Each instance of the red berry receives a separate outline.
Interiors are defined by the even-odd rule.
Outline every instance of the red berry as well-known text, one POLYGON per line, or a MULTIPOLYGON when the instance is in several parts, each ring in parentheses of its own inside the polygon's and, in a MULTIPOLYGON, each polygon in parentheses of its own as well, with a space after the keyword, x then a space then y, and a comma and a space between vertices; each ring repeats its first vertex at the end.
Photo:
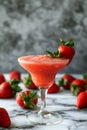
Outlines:
POLYGON ((18 80, 14 80, 16 79, 12 80, 9 82, 6 81, 1 84, 0 87, 0 98, 11 98, 15 96, 17 92, 20 92, 21 90, 20 86, 17 85, 21 82, 18 80))
POLYGON ((12 98, 13 96, 12 89, 9 82, 6 81, 4 82, 0 85, 0 98, 12 98))
POLYGON ((15 79, 17 80, 21 80, 21 75, 19 71, 15 70, 13 71, 11 71, 9 76, 10 78, 10 80, 15 79))
POLYGON ((65 74, 60 78, 59 82, 59 86, 61 86, 65 89, 70 89, 70 85, 73 80, 75 80, 75 76, 74 78, 73 76, 69 74, 65 74))
POLYGON ((37 94, 35 91, 31 90, 32 91, 27 90, 25 91, 23 91, 19 93, 16 97, 17 104, 21 107, 24 108, 31 108, 31 109, 35 107, 38 101, 37 94))
POLYGON ((4 76, 1 72, 0 75, 0 84, 6 81, 4 76))
POLYGON ((23 82, 26 88, 29 89, 38 89, 38 87, 34 84, 30 75, 29 73, 28 75, 24 77, 23 82))
POLYGON ((77 95, 81 92, 85 91, 86 89, 86 84, 84 80, 80 79, 74 79, 76 80, 72 81, 70 88, 71 92, 75 95, 77 95))
POLYGON ((77 97, 77 103, 76 104, 77 108, 82 109, 80 108, 85 108, 86 107, 87 109, 87 99, 86 101, 87 97, 87 92, 81 92, 77 97))
POLYGON ((53 83, 53 85, 48 88, 47 93, 56 93, 60 91, 60 88, 57 84, 53 83))
POLYGON ((70 61, 71 61, 75 53, 74 44, 73 40, 71 40, 67 41, 67 42, 61 39, 60 40, 61 45, 58 47, 59 54, 60 52, 60 57, 64 57, 70 59, 70 61))
POLYGON ((10 127, 11 123, 11 121, 8 113, 6 109, 5 108, 1 108, 0 106, 0 127, 6 127, 4 128, 9 127, 10 127))

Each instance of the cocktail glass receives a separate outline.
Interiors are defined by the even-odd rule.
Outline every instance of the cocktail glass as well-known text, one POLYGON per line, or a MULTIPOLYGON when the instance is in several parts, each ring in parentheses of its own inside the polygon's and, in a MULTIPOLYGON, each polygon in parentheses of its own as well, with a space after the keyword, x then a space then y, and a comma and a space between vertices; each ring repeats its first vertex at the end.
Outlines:
POLYGON ((32 113, 30 113, 29 117, 30 121, 34 124, 47 125, 57 124, 61 122, 62 120, 62 119, 61 115, 56 112, 50 112, 46 110, 46 92, 48 88, 52 85, 55 79, 56 74, 66 66, 68 65, 69 61, 69 59, 61 58, 52 58, 51 56, 45 55, 30 55, 32 56, 27 56, 19 57, 18 60, 19 64, 26 70, 30 73, 33 81, 36 86, 40 89, 41 97, 42 104, 39 111, 35 111, 32 113))

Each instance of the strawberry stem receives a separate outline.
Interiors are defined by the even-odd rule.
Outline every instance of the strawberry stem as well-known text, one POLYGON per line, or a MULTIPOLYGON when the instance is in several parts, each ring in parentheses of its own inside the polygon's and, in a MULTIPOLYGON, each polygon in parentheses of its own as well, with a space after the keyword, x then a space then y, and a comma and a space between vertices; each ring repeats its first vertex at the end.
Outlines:
POLYGON ((74 47, 74 43, 72 39, 68 40, 70 41, 65 41, 62 39, 60 39, 60 44, 70 47, 74 47))
POLYGON ((46 53, 51 56, 51 57, 56 58, 60 57, 60 52, 58 50, 54 52, 48 51, 47 49, 46 53))
POLYGON ((83 79, 87 79, 87 74, 84 74, 83 77, 83 79))
POLYGON ((26 86, 27 87, 29 87, 32 83, 32 79, 30 74, 28 74, 28 75, 24 77, 23 82, 26 86))
POLYGON ((67 85, 67 80, 62 78, 59 80, 59 86, 63 86, 67 85))
POLYGON ((74 93, 75 97, 76 96, 78 95, 80 91, 80 87, 78 85, 74 84, 72 84, 71 87, 71 92, 74 93))
POLYGON ((13 96, 15 96, 17 92, 20 92, 22 90, 19 85, 20 81, 21 80, 12 79, 10 82, 11 87, 13 92, 13 96))
POLYGON ((24 93, 22 94, 22 98, 26 107, 33 108, 34 108, 35 104, 35 103, 32 101, 38 97, 36 92, 34 91, 30 91, 29 95, 27 95, 24 93))

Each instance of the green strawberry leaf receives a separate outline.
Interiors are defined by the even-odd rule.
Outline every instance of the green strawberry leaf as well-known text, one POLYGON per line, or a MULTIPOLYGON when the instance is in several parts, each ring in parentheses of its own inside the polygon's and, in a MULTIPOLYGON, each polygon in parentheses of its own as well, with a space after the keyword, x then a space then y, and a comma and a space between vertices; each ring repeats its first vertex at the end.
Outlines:
POLYGON ((67 80, 62 78, 59 80, 59 85, 62 86, 63 86, 67 85, 67 80))
POLYGON ((70 88, 72 93, 77 96, 78 95, 80 91, 80 87, 79 86, 75 84, 71 84, 71 87, 70 88))
POLYGON ((51 56, 51 57, 56 58, 60 57, 60 52, 58 50, 54 52, 48 51, 47 49, 46 53, 51 56))
POLYGON ((25 87, 29 87, 32 83, 32 79, 30 74, 29 74, 25 76, 23 80, 23 83, 27 86, 25 87))
POLYGON ((87 84, 85 84, 84 87, 87 91, 87 84))
POLYGON ((87 74, 84 74, 83 77, 83 79, 87 79, 87 74))
POLYGON ((10 82, 11 87, 13 92, 13 96, 15 96, 17 92, 20 92, 22 90, 19 85, 20 81, 21 80, 12 79, 10 82))
POLYGON ((65 41, 61 39, 60 38, 60 43, 63 45, 70 47, 74 47, 74 43, 72 39, 68 40, 70 41, 65 41))
POLYGON ((35 104, 33 100, 37 98, 38 97, 36 92, 34 91, 30 91, 29 95, 27 95, 24 93, 22 94, 22 98, 26 107, 30 108, 34 108, 36 104, 35 104))

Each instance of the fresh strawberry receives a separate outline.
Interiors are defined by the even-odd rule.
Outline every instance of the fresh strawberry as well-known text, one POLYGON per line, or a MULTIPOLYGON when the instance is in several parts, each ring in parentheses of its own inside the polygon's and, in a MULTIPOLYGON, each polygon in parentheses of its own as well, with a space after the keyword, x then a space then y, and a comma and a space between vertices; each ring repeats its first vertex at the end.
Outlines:
POLYGON ((23 82, 26 88, 31 89, 38 89, 38 88, 33 82, 29 73, 28 75, 24 77, 23 82))
POLYGON ((74 44, 73 40, 70 40, 66 42, 64 40, 60 39, 60 41, 61 45, 59 46, 57 51, 53 52, 47 50, 46 53, 47 51, 47 55, 48 53, 51 57, 56 58, 65 58, 69 59, 68 65, 69 64, 73 57, 75 53, 74 44))
POLYGON ((73 76, 69 74, 65 74, 60 78, 59 82, 59 86, 61 86, 65 89, 70 89, 70 85, 73 80, 75 80, 75 76, 74 78, 73 76))
POLYGON ((71 40, 67 41, 67 42, 61 39, 60 40, 61 45, 58 47, 58 52, 59 50, 60 57, 64 57, 70 59, 70 61, 71 61, 75 53, 74 44, 73 40, 71 40))
POLYGON ((9 82, 5 81, 7 82, 2 83, 0 86, 0 98, 11 98, 13 96, 12 89, 9 82))
POLYGON ((56 93, 60 91, 60 87, 55 83, 53 83, 53 85, 48 88, 47 93, 56 93))
POLYGON ((11 121, 8 113, 6 109, 5 108, 1 108, 0 106, 0 127, 5 127, 6 128, 10 127, 11 123, 11 121))
POLYGON ((0 85, 0 98, 11 98, 15 96, 17 92, 20 92, 21 90, 21 88, 17 85, 20 83, 19 80, 12 80, 9 82, 6 81, 4 82, 0 85))
POLYGON ((35 107, 38 101, 37 94, 35 91, 31 90, 25 90, 27 91, 23 91, 19 93, 18 94, 16 97, 17 104, 21 107, 24 108, 31 108, 31 109, 35 107))
POLYGON ((72 81, 70 88, 72 93, 75 95, 77 95, 81 92, 85 91, 87 87, 86 82, 85 84, 84 80, 80 79, 74 79, 76 80, 72 81))
POLYGON ((0 84, 6 81, 4 76, 1 72, 0 75, 0 84))
POLYGON ((86 92, 81 92, 77 97, 77 103, 76 104, 77 108, 82 109, 80 108, 85 108, 86 107, 87 109, 87 92, 85 91, 86 92))
POLYGON ((11 71, 9 75, 11 81, 13 79, 20 80, 21 80, 21 75, 19 71, 17 70, 13 70, 15 71, 11 71))

